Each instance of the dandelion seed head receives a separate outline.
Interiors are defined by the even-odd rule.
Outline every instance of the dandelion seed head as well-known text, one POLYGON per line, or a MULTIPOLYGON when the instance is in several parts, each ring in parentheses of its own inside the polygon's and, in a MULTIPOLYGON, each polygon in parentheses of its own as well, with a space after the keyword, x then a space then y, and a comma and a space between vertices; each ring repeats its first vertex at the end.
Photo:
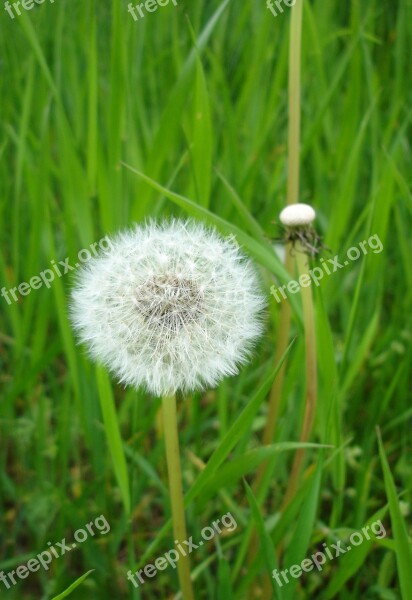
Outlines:
POLYGON ((151 222, 119 234, 111 240, 111 250, 89 261, 78 274, 71 301, 71 320, 81 342, 86 344, 92 357, 108 367, 122 383, 137 387, 143 386, 156 396, 215 386, 224 376, 237 374, 239 366, 249 360, 254 344, 262 331, 262 311, 266 303, 261 292, 260 280, 251 262, 243 255, 234 237, 223 238, 214 230, 193 221, 175 220, 161 223, 151 222))

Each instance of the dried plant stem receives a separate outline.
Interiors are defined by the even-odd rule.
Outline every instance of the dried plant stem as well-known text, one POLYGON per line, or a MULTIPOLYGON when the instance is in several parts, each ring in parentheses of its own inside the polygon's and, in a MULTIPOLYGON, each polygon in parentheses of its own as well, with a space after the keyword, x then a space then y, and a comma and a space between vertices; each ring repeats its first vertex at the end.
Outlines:
MULTIPOLYGON (((297 0, 292 8, 290 32, 289 53, 288 112, 288 162, 287 205, 298 203, 299 198, 300 134, 300 87, 302 12, 303 0, 297 0)), ((286 363, 284 363, 275 380, 270 395, 268 405, 268 412, 262 438, 262 444, 267 445, 273 443, 281 402, 286 363)), ((291 317, 291 306, 286 300, 281 306, 279 331, 277 338, 277 346, 275 356, 275 365, 285 352, 289 342, 291 317)), ((258 498, 265 483, 265 473, 268 463, 263 461, 258 469, 253 486, 254 491, 258 498)), ((290 243, 286 245, 285 267, 292 276, 294 264, 290 243)), ((256 554, 258 545, 256 533, 252 539, 248 556, 248 563, 251 564, 256 554)), ((263 581, 263 598, 270 598, 270 586, 267 576, 263 581)), ((254 584, 251 584, 249 599, 255 594, 254 584)))
MULTIPOLYGON (((303 443, 309 441, 316 411, 317 389, 317 367, 316 338, 314 308, 311 287, 301 287, 304 320, 305 336, 305 358, 306 392, 304 417, 299 441, 303 443)), ((298 449, 295 455, 291 473, 284 499, 280 509, 282 513, 294 496, 298 487, 302 467, 305 455, 305 449, 298 449)), ((309 267, 309 259, 299 242, 296 246, 296 260, 299 276, 308 275, 309 267)), ((262 599, 265 600, 272 598, 272 590, 269 578, 266 575, 263 580, 263 588, 262 599)), ((283 543, 277 548, 279 556, 282 553, 283 543)))
MULTIPOLYGON (((286 361, 280 369, 272 387, 269 398, 268 407, 268 412, 262 438, 262 445, 267 445, 272 444, 279 414, 283 384, 286 366, 286 361)), ((284 302, 281 307, 280 320, 280 324, 277 339, 277 345, 274 363, 278 364, 288 345, 290 331, 291 313, 291 308, 289 302, 284 302)), ((266 468, 268 462, 262 462, 257 470, 256 477, 253 484, 253 491, 257 494, 259 494, 266 468)), ((289 247, 286 250, 288 256, 285 262, 286 269, 291 272, 293 265, 293 259, 290 254, 289 247)))
POLYGON ((289 69, 288 102, 289 109, 288 120, 288 191, 287 204, 293 204, 299 202, 299 185, 300 147, 300 114, 301 110, 300 91, 301 53, 302 12, 303 0, 298 0, 292 8, 290 40, 289 53, 289 69))
MULTIPOLYGON (((306 397, 304 417, 300 437, 300 442, 304 443, 309 441, 315 415, 317 394, 317 365, 315 321, 313 300, 311 286, 305 287, 301 287, 305 333, 305 361, 306 383, 306 397)), ((299 483, 300 474, 305 454, 305 449, 298 449, 296 452, 288 485, 283 503, 282 509, 286 506, 293 497, 299 483)), ((299 275, 301 277, 305 276, 309 279, 309 259, 302 246, 299 243, 296 248, 296 259, 299 275)))
MULTIPOLYGON (((288 102, 289 108, 288 131, 288 173, 287 204, 293 204, 299 202, 299 169, 300 147, 300 84, 301 50, 302 12, 303 0, 297 0, 296 4, 292 7, 289 58, 289 83, 288 102)), ((286 364, 284 364, 275 381, 270 394, 267 417, 262 439, 263 444, 272 444, 280 406, 286 364)), ((278 334, 275 364, 284 353, 289 342, 291 315, 290 304, 286 301, 281 304, 280 321, 280 328, 278 334)), ((290 251, 289 243, 286 247, 285 268, 292 274, 294 261, 290 251)), ((264 474, 266 463, 263 463, 258 471, 254 486, 256 492, 259 488, 264 474)))
MULTIPOLYGON (((175 395, 163 397, 162 404, 163 411, 164 432, 168 473, 169 485, 171 501, 174 538, 180 543, 187 539, 182 481, 177 419, 176 402, 175 395)), ((193 600, 194 596, 190 574, 190 566, 189 555, 181 556, 177 564, 180 586, 183 600, 193 600)))
MULTIPOLYGON (((262 439, 262 444, 267 445, 272 444, 279 413, 286 363, 284 362, 278 373, 270 393, 268 407, 268 413, 262 439)), ((275 364, 277 364, 285 351, 288 344, 290 330, 291 312, 290 303, 284 302, 281 307, 280 324, 278 335, 278 342, 275 357, 275 364)), ((253 485, 253 490, 259 501, 262 490, 264 492, 266 471, 268 464, 266 460, 259 465, 253 485)), ((248 554, 248 564, 251 565, 256 556, 259 545, 258 537, 255 531, 252 536, 248 554)), ((264 576, 262 581, 263 593, 262 600, 271 598, 272 588, 268 576, 264 576)), ((294 262, 288 244, 286 248, 287 253, 285 263, 286 268, 291 271, 294 262)), ((248 600, 254 600, 257 592, 254 581, 249 590, 248 600)))

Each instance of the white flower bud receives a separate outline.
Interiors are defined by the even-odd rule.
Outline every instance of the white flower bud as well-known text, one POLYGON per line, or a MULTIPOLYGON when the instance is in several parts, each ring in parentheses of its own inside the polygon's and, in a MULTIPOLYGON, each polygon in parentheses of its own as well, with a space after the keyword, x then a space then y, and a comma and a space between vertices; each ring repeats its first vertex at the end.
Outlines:
POLYGON ((289 205, 282 210, 279 217, 282 224, 287 227, 298 227, 307 226, 311 224, 314 220, 316 216, 315 210, 309 205, 304 203, 297 203, 289 205))

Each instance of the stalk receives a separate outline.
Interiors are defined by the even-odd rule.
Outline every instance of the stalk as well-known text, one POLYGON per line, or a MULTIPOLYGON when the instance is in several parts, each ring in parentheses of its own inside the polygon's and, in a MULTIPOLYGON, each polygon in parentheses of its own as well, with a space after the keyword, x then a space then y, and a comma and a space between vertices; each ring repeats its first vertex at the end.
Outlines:
MULTIPOLYGON (((305 362, 306 384, 306 397, 304 417, 300 437, 300 442, 305 443, 309 441, 315 416, 317 393, 317 364, 316 341, 315 321, 313 300, 311 286, 301 288, 305 333, 305 362)), ((296 451, 291 473, 282 508, 286 506, 293 497, 295 493, 299 483, 300 474, 305 454, 305 449, 301 448, 296 451)), ((296 259, 299 276, 309 276, 309 259, 303 248, 297 243, 296 252, 296 259)))
MULTIPOLYGON (((292 8, 290 30, 289 54, 288 89, 288 162, 287 185, 287 204, 296 204, 299 200, 300 170, 300 115, 301 111, 300 92, 302 19, 303 0, 297 0, 292 8)), ((284 363, 275 380, 269 396, 268 411, 264 430, 262 436, 262 445, 268 445, 273 443, 281 402, 286 363, 284 363)), ((291 308, 289 303, 286 299, 281 305, 280 314, 280 324, 275 355, 275 364, 278 364, 280 358, 285 352, 289 342, 291 318, 291 308)), ((252 486, 256 496, 260 497, 267 480, 265 473, 269 463, 265 460, 258 468, 255 480, 252 486)), ((291 245, 287 244, 285 248, 285 267, 292 277, 294 264, 291 245)), ((258 545, 256 533, 254 534, 248 556, 248 563, 251 564, 256 555, 258 545)), ((270 598, 270 593, 271 586, 266 576, 263 581, 263 598, 270 598)), ((249 598, 252 599, 255 593, 253 582, 249 592, 249 598)))
POLYGON ((288 98, 289 113, 288 126, 288 189, 287 204, 293 204, 299 202, 299 189, 300 141, 300 114, 301 110, 300 97, 301 48, 302 16, 302 12, 303 0, 297 0, 295 5, 292 8, 290 41, 289 56, 289 75, 288 98))
MULTIPOLYGON (((287 190, 287 204, 296 204, 299 200, 300 126, 300 87, 302 12, 303 0, 297 0, 292 9, 290 31, 289 54, 288 112, 288 167, 287 190)), ((270 394, 268 406, 268 413, 262 439, 264 445, 271 444, 274 437, 280 406, 286 363, 284 363, 275 381, 270 394)), ((275 357, 275 364, 277 364, 280 358, 284 354, 289 342, 290 333, 291 311, 290 305, 286 299, 281 305, 280 314, 280 326, 275 357)), ((291 248, 289 244, 285 247, 285 267, 292 276, 294 262, 291 252, 291 248)), ((259 467, 254 485, 254 491, 259 490, 264 474, 267 463, 262 463, 259 467)))
MULTIPOLYGON (((176 397, 173 395, 163 397, 162 402, 163 421, 164 425, 163 432, 165 440, 169 485, 171 500, 174 539, 180 543, 187 539, 187 534, 185 516, 180 457, 178 434, 177 414, 176 407, 176 397)), ((177 564, 179 581, 183 600, 193 600, 194 598, 191 578, 190 575, 190 564, 189 555, 181 556, 177 564)))

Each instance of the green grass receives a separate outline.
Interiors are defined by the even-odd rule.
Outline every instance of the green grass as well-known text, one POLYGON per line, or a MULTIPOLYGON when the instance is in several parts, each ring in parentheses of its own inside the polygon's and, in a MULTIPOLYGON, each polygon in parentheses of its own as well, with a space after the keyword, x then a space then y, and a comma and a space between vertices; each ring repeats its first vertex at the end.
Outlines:
MULTIPOLYGON (((411 0, 334 3, 303 1, 301 199, 316 206, 317 228, 335 256, 377 233, 384 246, 382 253, 370 253, 314 285, 319 381, 318 407, 310 447, 306 448, 305 479, 290 505, 279 513, 299 435, 305 390, 302 309, 299 293, 290 297, 292 304, 292 337, 297 339, 288 352, 280 419, 271 447, 260 449, 268 393, 273 377, 280 308, 268 290, 289 280, 271 245, 282 234, 275 222, 286 200, 288 44, 290 9, 274 18, 262 2, 180 1, 134 22, 124 2, 47 1, 13 20, 1 10, 0 264, 1 286, 9 290, 68 257, 74 266, 78 252, 110 233, 150 217, 191 216, 234 234, 259 266, 269 302, 265 334, 250 365, 220 387, 178 402, 188 533, 198 540, 201 529, 229 511, 239 524, 232 534, 215 538, 191 554, 197 599, 243 600, 252 584, 256 595, 272 565, 283 569, 381 518, 388 535, 370 541, 279 589, 282 598, 407 600, 410 596, 411 427, 410 376, 412 359, 411 180, 411 72, 409 62, 412 15, 411 0), (251 492, 255 469, 264 461, 268 462, 262 494, 251 492), (248 547, 256 532, 259 552, 248 565, 248 547), (376 426, 381 430, 382 444, 379 449, 376 426)), ((167 598, 178 591, 176 571, 168 568, 136 590, 126 578, 127 570, 135 570, 173 548, 163 440, 155 431, 159 400, 120 386, 90 363, 83 348, 77 346, 67 317, 73 272, 9 304, 0 296, 1 401, 0 406, 0 571, 9 572, 65 537, 70 542, 76 530, 103 514, 112 526, 109 534, 91 537, 71 552, 7 590, 0 581, 1 596, 9 600, 53 599, 90 571, 70 597, 90 600, 167 598)))

